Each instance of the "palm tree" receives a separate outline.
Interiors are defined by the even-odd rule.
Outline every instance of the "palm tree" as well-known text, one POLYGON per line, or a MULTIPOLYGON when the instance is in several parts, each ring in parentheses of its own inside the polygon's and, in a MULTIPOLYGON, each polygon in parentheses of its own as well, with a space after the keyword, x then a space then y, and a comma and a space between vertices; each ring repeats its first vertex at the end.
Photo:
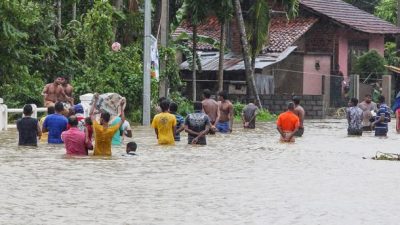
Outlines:
MULTIPOLYGON (((192 38, 193 62, 197 62, 196 56, 197 56, 196 52, 197 46, 197 27, 204 22, 208 13, 209 5, 207 1, 191 0, 186 0, 185 2, 184 9, 184 13, 187 20, 191 23, 192 27, 192 38)), ((193 97, 193 101, 197 101, 196 72, 196 63, 192 63, 192 75, 193 97)))
POLYGON ((238 25, 241 40, 243 57, 245 69, 248 94, 251 97, 255 96, 260 107, 261 109, 261 102, 259 96, 257 92, 255 83, 254 74, 252 70, 249 51, 249 46, 246 31, 245 25, 241 8, 240 1, 241 0, 233 0, 235 8, 235 14, 238 25))
POLYGON ((254 75, 255 73, 255 68, 256 58, 266 43, 267 43, 269 30, 270 22, 269 8, 267 0, 255 0, 255 3, 251 7, 249 11, 249 17, 247 21, 247 34, 248 40, 250 44, 249 49, 250 47, 251 67, 251 76, 252 88, 255 94, 259 107, 262 108, 262 105, 256 88, 254 75))
POLYGON ((233 15, 233 8, 232 1, 230 0, 214 0, 213 3, 213 8, 220 23, 221 29, 220 37, 219 56, 218 82, 218 91, 222 91, 223 89, 223 80, 224 69, 223 67, 224 63, 224 59, 226 39, 226 23, 230 21, 232 19, 233 15))
MULTIPOLYGON (((260 107, 262 107, 255 83, 254 75, 256 58, 263 47, 268 44, 270 17, 270 12, 267 0, 255 0, 249 11, 249 18, 247 24, 247 34, 243 18, 240 2, 239 0, 233 0, 235 4, 235 10, 239 28, 240 35, 241 37, 246 76, 247 83, 250 84, 249 93, 250 96, 256 95, 255 96, 260 107), (249 47, 248 41, 251 43, 249 47)), ((280 1, 286 12, 288 18, 292 18, 297 15, 299 6, 299 0, 282 0, 280 1)))

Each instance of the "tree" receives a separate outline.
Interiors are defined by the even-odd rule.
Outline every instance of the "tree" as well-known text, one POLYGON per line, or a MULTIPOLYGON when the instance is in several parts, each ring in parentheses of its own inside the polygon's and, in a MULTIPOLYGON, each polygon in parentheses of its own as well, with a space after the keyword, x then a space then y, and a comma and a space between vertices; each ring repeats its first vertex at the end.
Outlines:
MULTIPOLYGON (((186 0, 185 2, 184 9, 184 13, 187 20, 191 22, 192 28, 192 32, 193 58, 193 62, 197 61, 196 57, 197 41, 197 27, 204 22, 208 13, 209 7, 208 9, 209 5, 208 2, 204 1, 194 0, 186 0)), ((193 63, 192 70, 193 100, 194 101, 198 100, 197 99, 196 72, 197 68, 196 67, 196 63, 193 63)))
MULTIPOLYGON (((240 2, 239 0, 233 0, 235 3, 236 18, 238 22, 239 30, 241 38, 246 75, 246 79, 248 86, 248 92, 251 97, 255 97, 260 107, 262 107, 260 99, 256 88, 254 76, 256 58, 264 46, 268 44, 270 17, 270 12, 267 0, 255 0, 251 6, 248 14, 247 29, 247 33, 243 18, 240 2)), ((295 17, 297 15, 299 6, 299 0, 280 0, 281 3, 287 15, 288 19, 295 17)))
POLYGON ((397 20, 397 1, 395 0, 380 0, 378 5, 376 6, 375 11, 375 15, 379 17, 380 18, 392 23, 392 24, 396 24, 397 20))
POLYGON ((226 38, 226 23, 230 21, 232 19, 233 15, 233 8, 232 1, 230 0, 214 0, 213 3, 213 8, 220 23, 221 29, 220 37, 219 56, 218 78, 218 91, 222 91, 223 89, 223 81, 224 67, 223 69, 224 61, 225 48, 226 38))
POLYGON ((375 50, 371 50, 358 58, 356 64, 355 68, 355 72, 359 74, 361 78, 367 80, 365 81, 372 80, 373 80, 373 82, 378 79, 381 79, 383 74, 386 72, 385 63, 386 65, 385 59, 375 50))
POLYGON ((261 109, 261 102, 257 92, 255 83, 254 74, 251 66, 249 46, 247 37, 245 25, 241 8, 240 1, 241 0, 233 0, 234 2, 236 19, 238 24, 239 31, 241 40, 243 57, 244 61, 246 77, 248 95, 251 97, 256 97, 258 105, 259 105, 261 109))

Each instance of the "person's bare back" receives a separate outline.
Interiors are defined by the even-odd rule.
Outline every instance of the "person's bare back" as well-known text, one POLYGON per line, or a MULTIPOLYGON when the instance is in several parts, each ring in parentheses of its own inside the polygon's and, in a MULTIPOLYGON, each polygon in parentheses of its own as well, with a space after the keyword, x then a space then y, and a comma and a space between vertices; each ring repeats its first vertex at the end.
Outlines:
POLYGON ((72 98, 73 93, 73 89, 72 85, 68 84, 70 83, 66 83, 62 85, 65 95, 65 98, 62 99, 63 102, 69 102, 72 106, 74 102, 73 96, 72 98))
POLYGON ((215 125, 215 123, 218 117, 219 107, 218 109, 218 104, 215 100, 211 99, 205 99, 202 101, 203 109, 204 113, 208 115, 209 119, 210 119, 211 125, 215 125))
POLYGON ((303 128, 303 124, 305 115, 305 111, 303 107, 300 105, 296 105, 295 110, 294 108, 294 113, 299 117, 300 121, 300 128, 303 128))

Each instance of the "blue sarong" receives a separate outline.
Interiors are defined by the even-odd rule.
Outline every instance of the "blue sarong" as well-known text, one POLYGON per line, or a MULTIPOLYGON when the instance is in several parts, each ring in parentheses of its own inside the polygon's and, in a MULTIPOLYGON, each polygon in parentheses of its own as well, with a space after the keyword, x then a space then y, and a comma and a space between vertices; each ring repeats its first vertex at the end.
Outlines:
POLYGON ((216 126, 216 128, 217 128, 219 132, 224 133, 228 133, 230 132, 229 125, 229 121, 225 121, 227 122, 218 122, 216 126))

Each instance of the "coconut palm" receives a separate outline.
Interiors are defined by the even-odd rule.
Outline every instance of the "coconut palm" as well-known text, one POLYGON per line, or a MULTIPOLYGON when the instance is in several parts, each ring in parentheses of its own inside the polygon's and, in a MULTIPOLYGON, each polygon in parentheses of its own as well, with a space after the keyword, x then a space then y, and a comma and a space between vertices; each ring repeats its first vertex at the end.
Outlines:
POLYGON ((248 94, 251 98, 255 96, 260 107, 261 105, 260 99, 257 92, 255 83, 254 74, 252 71, 250 56, 249 46, 247 37, 246 30, 240 3, 240 0, 233 0, 235 12, 236 19, 238 24, 239 32, 241 40, 243 57, 245 69, 247 86, 247 90, 248 94))
MULTIPOLYGON (((207 16, 209 8, 208 0, 201 1, 197 0, 186 0, 184 4, 184 14, 186 19, 191 23, 192 27, 192 38, 193 62, 197 61, 196 57, 197 41, 197 27, 201 24, 203 23, 207 16)), ((196 63, 192 63, 192 74, 193 96, 193 101, 197 100, 196 74, 196 63)))
POLYGON ((232 1, 230 0, 213 0, 213 8, 215 12, 221 27, 220 39, 219 54, 219 59, 218 80, 218 91, 222 91, 223 89, 223 80, 224 68, 223 70, 225 48, 226 38, 226 23, 230 21, 232 19, 233 15, 233 8, 232 1))
MULTIPOLYGON (((245 69, 246 73, 246 78, 249 88, 248 92, 251 97, 255 96, 260 107, 262 107, 256 87, 254 76, 256 58, 263 47, 268 44, 270 17, 270 12, 267 0, 255 0, 250 9, 248 14, 247 29, 247 33, 241 10, 240 0, 233 0, 235 6, 236 18, 238 22, 240 36, 242 45, 245 69)), ((299 6, 299 0, 282 0, 280 1, 286 12, 288 18, 292 18, 297 15, 299 6)))

